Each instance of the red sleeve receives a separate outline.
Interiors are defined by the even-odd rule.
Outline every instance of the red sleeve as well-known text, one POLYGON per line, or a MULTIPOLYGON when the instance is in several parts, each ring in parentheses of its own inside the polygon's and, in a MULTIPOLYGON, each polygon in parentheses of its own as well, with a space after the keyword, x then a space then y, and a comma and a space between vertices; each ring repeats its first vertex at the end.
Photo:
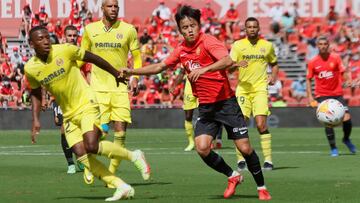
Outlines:
POLYGON ((307 66, 307 73, 306 78, 310 79, 313 78, 313 65, 311 64, 314 64, 310 61, 307 66))
POLYGON ((180 48, 178 47, 176 47, 172 53, 171 53, 169 57, 164 60, 164 62, 168 67, 172 68, 176 67, 176 66, 180 61, 180 48))
POLYGON ((222 59, 223 58, 228 55, 228 51, 224 43, 215 38, 215 37, 207 35, 207 36, 204 41, 204 46, 207 51, 215 58, 218 60, 222 59))

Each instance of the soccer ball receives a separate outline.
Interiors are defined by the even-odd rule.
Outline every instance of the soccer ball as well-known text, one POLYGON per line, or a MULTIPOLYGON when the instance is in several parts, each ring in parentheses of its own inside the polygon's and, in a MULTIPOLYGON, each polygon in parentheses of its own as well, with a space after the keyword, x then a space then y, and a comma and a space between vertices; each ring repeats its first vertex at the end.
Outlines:
POLYGON ((334 99, 327 99, 320 103, 316 111, 316 114, 318 121, 326 126, 336 126, 342 123, 345 112, 345 108, 344 107, 338 100, 334 99))

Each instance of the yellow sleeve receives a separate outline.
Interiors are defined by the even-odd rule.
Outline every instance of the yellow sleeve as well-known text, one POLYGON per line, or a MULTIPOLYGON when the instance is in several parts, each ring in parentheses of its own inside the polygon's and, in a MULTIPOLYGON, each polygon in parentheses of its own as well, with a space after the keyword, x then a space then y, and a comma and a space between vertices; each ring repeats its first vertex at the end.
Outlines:
POLYGON ((133 27, 132 27, 129 32, 129 47, 131 52, 135 50, 138 50, 139 48, 139 43, 137 37, 137 32, 135 28, 133 27))
POLYGON ((85 53, 85 50, 74 45, 68 44, 64 45, 66 46, 66 50, 65 50, 70 60, 77 61, 82 61, 84 57, 85 53))
POLYGON ((240 55, 241 55, 239 51, 239 43, 234 43, 232 46, 230 53, 230 58, 231 56, 232 61, 239 62, 240 60, 240 55))
POLYGON ((268 59, 268 63, 272 64, 277 63, 277 59, 273 45, 271 43, 270 47, 270 51, 269 54, 267 58, 268 59))
POLYGON ((83 36, 81 42, 81 48, 85 50, 88 50, 88 52, 91 48, 91 42, 86 28, 83 30, 85 30, 83 34, 83 36))
POLYGON ((32 89, 36 89, 40 87, 42 85, 34 78, 25 70, 25 76, 31 88, 32 89))
MULTIPOLYGON (((131 51, 133 59, 134 69, 141 68, 142 66, 142 60, 141 53, 139 49, 137 49, 132 51, 131 51)), ((139 76, 137 75, 132 76, 136 78, 139 79, 139 76)))

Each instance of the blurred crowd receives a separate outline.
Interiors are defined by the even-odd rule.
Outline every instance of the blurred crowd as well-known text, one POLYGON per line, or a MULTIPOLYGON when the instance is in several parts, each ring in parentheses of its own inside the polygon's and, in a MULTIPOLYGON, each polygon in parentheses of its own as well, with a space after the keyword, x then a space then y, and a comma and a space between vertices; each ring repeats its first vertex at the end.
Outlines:
MULTIPOLYGON (((342 56, 345 65, 351 73, 354 83, 354 87, 345 90, 345 98, 351 100, 349 105, 360 105, 360 100, 356 93, 360 91, 357 87, 360 75, 360 52, 359 43, 360 21, 352 12, 351 7, 347 7, 344 12, 338 13, 334 6, 330 6, 327 16, 320 18, 305 18, 299 16, 297 2, 289 8, 284 8, 281 3, 275 2, 269 12, 272 23, 261 25, 263 27, 270 26, 268 33, 262 33, 262 37, 269 39, 273 42, 279 57, 284 58, 294 49, 302 64, 318 54, 315 42, 318 35, 326 35, 330 38, 332 50, 342 56), (286 50, 282 51, 285 46, 286 50)), ((151 15, 144 20, 136 17, 132 19, 121 19, 134 25, 137 29, 144 64, 158 63, 166 58, 172 50, 182 39, 177 29, 174 15, 179 8, 186 3, 179 0, 175 8, 169 8, 164 0, 159 0, 151 15)), ((0 106, 4 108, 26 108, 30 106, 29 89, 25 86, 24 71, 24 65, 31 56, 31 52, 26 51, 23 44, 8 51, 6 38, 0 34, 0 60, 1 64, 0 73, 0 106)), ((133 108, 150 107, 169 108, 182 106, 184 82, 176 86, 176 80, 181 71, 181 66, 174 70, 169 70, 154 76, 140 78, 140 94, 131 100, 133 108)), ((78 43, 81 43, 81 36, 86 25, 96 20, 88 9, 85 0, 79 4, 74 0, 72 0, 72 8, 69 17, 65 19, 49 19, 45 6, 41 6, 39 11, 33 12, 28 4, 24 6, 22 14, 22 21, 19 34, 21 39, 27 39, 29 30, 33 27, 39 25, 47 26, 54 44, 64 42, 63 31, 65 26, 71 24, 77 27, 79 34, 78 43)), ((212 1, 205 1, 204 7, 200 8, 202 15, 202 31, 213 35, 225 43, 229 49, 234 41, 245 37, 243 19, 239 18, 239 12, 232 2, 224 17, 220 17, 213 9, 212 1)), ((290 80, 284 71, 280 71, 278 83, 269 87, 269 98, 273 107, 295 106, 307 106, 304 72, 295 80, 290 80)), ((229 75, 231 85, 235 90, 237 82, 237 71, 229 75)), ((128 64, 131 66, 131 59, 128 64)))

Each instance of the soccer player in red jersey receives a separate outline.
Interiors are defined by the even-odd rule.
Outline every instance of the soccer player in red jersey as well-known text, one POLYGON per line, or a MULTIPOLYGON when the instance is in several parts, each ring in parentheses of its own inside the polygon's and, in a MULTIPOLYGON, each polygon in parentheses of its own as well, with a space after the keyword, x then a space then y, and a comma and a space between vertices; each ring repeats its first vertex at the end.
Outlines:
MULTIPOLYGON (((343 92, 342 83, 343 79, 342 76, 344 76, 346 86, 350 84, 350 78, 346 69, 343 65, 340 56, 329 52, 329 42, 328 38, 324 36, 320 36, 317 40, 317 46, 319 50, 319 55, 318 55, 308 62, 308 67, 307 78, 306 82, 307 88, 307 95, 309 99, 309 102, 311 105, 317 102, 319 103, 325 100, 330 98, 335 99, 339 101, 345 106, 346 110, 345 115, 343 119, 343 131, 344 133, 343 142, 349 149, 352 153, 356 153, 356 147, 354 146, 349 138, 351 133, 352 127, 351 117, 349 111, 343 98, 343 92), (315 100, 312 94, 311 81, 315 77, 315 100)), ((335 133, 332 127, 328 126, 324 129, 331 148, 331 156, 335 157, 338 156, 338 150, 336 146, 335 137, 335 133)))
POLYGON ((260 200, 270 200, 271 197, 265 186, 264 179, 258 156, 251 147, 248 135, 248 131, 244 117, 236 100, 234 92, 231 90, 225 69, 234 65, 234 63, 228 54, 228 51, 223 43, 219 41, 214 37, 200 32, 200 22, 201 14, 200 10, 187 6, 183 6, 177 13, 175 17, 178 27, 185 40, 184 42, 180 43, 166 60, 160 63, 147 66, 137 69, 122 69, 121 74, 125 77, 132 75, 145 75, 158 73, 168 68, 172 68, 181 63, 190 81, 193 93, 199 100, 199 115, 195 130, 195 138, 196 150, 205 163, 210 167, 228 177, 228 186, 224 193, 224 198, 228 198, 235 193, 235 186, 242 182, 243 177, 229 166, 220 155, 214 152, 210 147, 218 129, 223 123, 228 134, 228 138, 233 140, 234 143, 245 158, 249 169, 257 185, 260 200))

